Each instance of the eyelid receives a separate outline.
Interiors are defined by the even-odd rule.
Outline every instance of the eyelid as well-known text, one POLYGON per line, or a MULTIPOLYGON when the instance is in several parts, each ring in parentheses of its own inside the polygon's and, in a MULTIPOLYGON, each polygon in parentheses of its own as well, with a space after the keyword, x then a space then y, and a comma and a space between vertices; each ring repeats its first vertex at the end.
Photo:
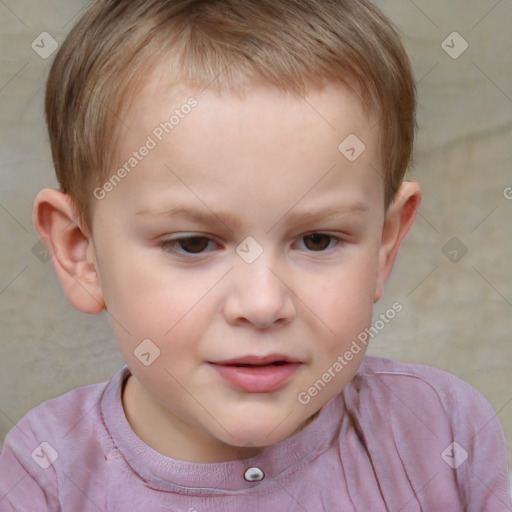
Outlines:
MULTIPOLYGON (((213 239, 212 236, 202 233, 193 233, 181 233, 177 235, 160 240, 159 245, 163 250, 180 258, 187 259, 197 259, 204 258, 209 255, 212 251, 210 250, 197 253, 191 253, 189 252, 177 250, 172 246, 181 240, 186 240, 192 238, 203 238, 208 240, 208 244, 212 242, 219 246, 220 244, 213 239)), ((300 249, 305 252, 312 254, 322 255, 330 252, 342 245, 344 240, 338 236, 330 232, 325 232, 318 230, 312 230, 304 233, 298 236, 295 244, 302 241, 306 236, 317 235, 328 236, 331 240, 330 244, 334 240, 335 242, 333 246, 319 251, 315 251, 306 249, 300 249)))
POLYGON ((343 239, 336 235, 329 232, 317 231, 310 231, 301 235, 297 238, 300 241, 307 236, 316 235, 328 236, 331 240, 335 240, 336 242, 332 247, 319 251, 315 251, 309 250, 306 252, 313 254, 319 254, 326 253, 334 249, 343 243, 343 239))
POLYGON ((186 258, 198 258, 203 257, 210 253, 211 251, 202 252, 198 253, 190 253, 174 249, 173 245, 181 240, 186 240, 192 238, 203 238, 208 240, 208 243, 212 242, 219 245, 211 236, 201 233, 179 233, 181 234, 171 237, 165 238, 159 241, 158 244, 163 250, 179 257, 186 258))

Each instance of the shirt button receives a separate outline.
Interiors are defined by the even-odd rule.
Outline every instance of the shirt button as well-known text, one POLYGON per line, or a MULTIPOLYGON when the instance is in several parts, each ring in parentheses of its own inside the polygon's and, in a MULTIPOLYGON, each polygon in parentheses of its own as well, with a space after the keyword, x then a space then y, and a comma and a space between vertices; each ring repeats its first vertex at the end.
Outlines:
POLYGON ((257 467, 252 467, 248 469, 247 469, 244 474, 244 479, 249 482, 262 481, 265 476, 264 472, 259 468, 257 467))

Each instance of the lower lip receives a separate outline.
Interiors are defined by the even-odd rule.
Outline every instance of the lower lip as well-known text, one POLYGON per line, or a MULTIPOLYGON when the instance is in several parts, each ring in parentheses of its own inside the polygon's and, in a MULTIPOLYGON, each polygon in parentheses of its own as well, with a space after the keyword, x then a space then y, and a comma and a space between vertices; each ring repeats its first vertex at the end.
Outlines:
POLYGON ((213 368, 227 381, 234 386, 248 393, 266 393, 274 391, 283 386, 293 375, 298 369, 301 363, 289 363, 281 365, 274 365, 247 367, 221 365, 217 364, 212 364, 213 368))

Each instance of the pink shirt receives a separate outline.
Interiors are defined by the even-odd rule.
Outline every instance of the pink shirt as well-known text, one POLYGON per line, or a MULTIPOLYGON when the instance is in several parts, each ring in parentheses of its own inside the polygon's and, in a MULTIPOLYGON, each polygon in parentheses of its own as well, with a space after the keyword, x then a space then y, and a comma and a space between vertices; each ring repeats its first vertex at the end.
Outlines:
POLYGON ((7 436, 0 458, 0 512, 33 512, 52 511, 73 512, 146 511, 202 512, 301 511, 428 512, 499 512, 512 511, 503 434, 497 416, 487 401, 472 387, 455 377, 435 368, 366 356, 354 379, 341 393, 330 401, 307 427, 294 436, 265 450, 254 458, 207 464, 189 463, 165 457, 144 444, 132 431, 124 415, 121 400, 121 385, 130 372, 125 367, 108 383, 86 386, 44 403, 27 414, 7 436), (243 478, 249 468, 258 468, 248 472, 257 480, 249 481, 243 478))

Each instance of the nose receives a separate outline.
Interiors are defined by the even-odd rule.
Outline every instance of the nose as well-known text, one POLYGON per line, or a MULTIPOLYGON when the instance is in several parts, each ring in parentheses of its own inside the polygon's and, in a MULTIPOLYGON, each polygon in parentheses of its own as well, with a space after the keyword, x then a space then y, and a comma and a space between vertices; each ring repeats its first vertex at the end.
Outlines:
POLYGON ((224 315, 228 323, 232 325, 251 325, 256 328, 262 329, 288 325, 296 315, 296 310, 293 298, 293 293, 287 285, 286 280, 276 269, 275 265, 269 266, 272 262, 262 256, 256 261, 249 264, 242 260, 238 261, 230 274, 230 279, 228 295, 224 305, 224 315))

